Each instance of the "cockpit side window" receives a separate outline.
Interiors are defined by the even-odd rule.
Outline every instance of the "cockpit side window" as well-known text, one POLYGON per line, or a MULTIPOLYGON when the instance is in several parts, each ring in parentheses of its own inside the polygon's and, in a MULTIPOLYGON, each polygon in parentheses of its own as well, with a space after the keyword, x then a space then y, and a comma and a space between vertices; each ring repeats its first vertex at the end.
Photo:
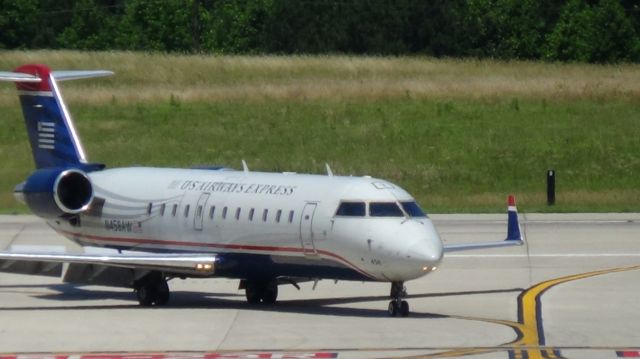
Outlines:
POLYGON ((402 207, 407 214, 411 217, 426 217, 426 215, 422 209, 420 207, 415 201, 403 201, 405 202, 400 202, 402 207))
POLYGON ((360 217, 364 217, 366 214, 366 207, 364 202, 342 202, 339 206, 336 212, 336 216, 360 217))
POLYGON ((404 217, 404 214, 396 202, 371 202, 369 205, 369 212, 370 216, 375 217, 404 217))

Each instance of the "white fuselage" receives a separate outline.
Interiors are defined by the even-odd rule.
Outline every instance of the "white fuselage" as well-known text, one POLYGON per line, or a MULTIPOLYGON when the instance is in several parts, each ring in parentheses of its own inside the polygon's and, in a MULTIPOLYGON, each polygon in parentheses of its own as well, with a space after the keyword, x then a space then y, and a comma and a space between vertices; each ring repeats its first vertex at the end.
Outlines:
POLYGON ((402 216, 372 216, 369 210, 370 203, 394 203, 402 209, 401 203, 415 201, 406 191, 386 181, 368 177, 350 177, 251 172, 247 171, 144 168, 120 168, 89 173, 94 189, 94 201, 89 211, 81 216, 79 223, 72 225, 65 221, 49 221, 54 229, 84 246, 97 246, 148 252, 183 252, 216 253, 220 261, 217 265, 217 275, 244 279, 254 278, 294 277, 386 281, 403 281, 420 277, 435 269, 442 257, 442 243, 429 218, 425 216, 411 216, 404 210, 402 216), (344 202, 364 203, 368 211, 360 215, 340 215, 336 210, 344 202))

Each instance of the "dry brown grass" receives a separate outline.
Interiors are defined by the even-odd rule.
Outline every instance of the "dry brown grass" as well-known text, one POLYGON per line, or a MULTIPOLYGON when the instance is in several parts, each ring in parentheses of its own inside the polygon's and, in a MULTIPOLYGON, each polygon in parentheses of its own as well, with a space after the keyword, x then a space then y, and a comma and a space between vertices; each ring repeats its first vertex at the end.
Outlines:
MULTIPOLYGON (((326 99, 333 100, 356 99, 360 100, 408 97, 423 99, 450 99, 541 98, 557 101, 583 99, 640 101, 640 65, 595 65, 505 61, 437 59, 422 57, 278 56, 192 56, 119 52, 29 51, 0 52, 0 69, 8 70, 30 62, 46 63, 54 69, 109 69, 117 72, 113 79, 67 83, 63 84, 65 97, 73 102, 104 103, 114 101, 123 103, 165 101, 172 95, 181 101, 216 101, 233 100, 256 101, 265 100, 326 99)), ((0 89, 0 104, 13 103, 15 96, 6 96, 13 88, 3 85, 0 89)))

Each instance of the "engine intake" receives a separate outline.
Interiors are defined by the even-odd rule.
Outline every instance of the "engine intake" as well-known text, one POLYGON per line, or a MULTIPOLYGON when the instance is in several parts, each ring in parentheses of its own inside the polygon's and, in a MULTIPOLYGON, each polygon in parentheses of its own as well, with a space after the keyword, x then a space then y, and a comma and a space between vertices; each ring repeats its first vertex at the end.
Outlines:
POLYGON ((73 168, 69 169, 61 168, 49 168, 37 170, 24 183, 16 188, 16 195, 20 197, 29 207, 33 213, 39 216, 47 218, 54 218, 69 215, 79 214, 88 209, 93 199, 94 194, 92 184, 87 174, 83 171, 73 168))

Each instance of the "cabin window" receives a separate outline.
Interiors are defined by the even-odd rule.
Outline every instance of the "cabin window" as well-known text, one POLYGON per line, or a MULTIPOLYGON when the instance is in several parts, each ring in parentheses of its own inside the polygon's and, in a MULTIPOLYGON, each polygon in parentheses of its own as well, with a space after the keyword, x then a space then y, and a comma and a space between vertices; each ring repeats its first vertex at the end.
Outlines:
POLYGON ((175 217, 177 213, 177 209, 178 205, 176 204, 174 204, 172 210, 172 216, 174 216, 175 217))
POLYGON ((336 216, 360 217, 364 217, 366 214, 366 207, 364 202, 342 202, 339 206, 336 212, 336 216))
POLYGON ((209 218, 212 219, 214 218, 215 210, 215 206, 212 206, 210 209, 209 214, 209 218))
POLYGON ((149 203, 147 209, 147 215, 151 215, 152 210, 153 206, 153 203, 149 203))
POLYGON ((235 214, 235 219, 238 220, 240 219, 241 210, 242 209, 238 207, 235 214))
POLYGON ((166 204, 164 202, 162 205, 161 203, 160 210, 160 216, 164 216, 165 210, 166 208, 166 204))
POLYGON ((294 212, 292 209, 289 213, 289 217, 288 219, 289 223, 292 223, 293 221, 294 216, 294 212))
POLYGON ((279 223, 281 218, 282 212, 282 210, 278 210, 276 214, 276 222, 279 223))
POLYGON ((370 216, 375 217, 403 217, 404 215, 402 211, 396 202, 373 202, 369 204, 369 211, 370 216))
POLYGON ((249 212, 249 216, 248 217, 250 221, 254 221, 253 220, 255 209, 253 208, 251 208, 249 212))
POLYGON ((420 207, 415 201, 403 201, 405 202, 400 202, 402 207, 407 214, 411 217, 426 217, 426 215, 422 209, 420 207))
POLYGON ((266 223, 268 216, 268 209, 264 209, 262 218, 264 223, 265 221, 266 223))
POLYGON ((188 217, 190 208, 190 205, 186 205, 184 211, 184 216, 185 218, 188 217))
POLYGON ((197 210, 196 217, 199 218, 202 216, 202 212, 203 208, 201 205, 197 207, 197 210))
POLYGON ((222 219, 226 219, 228 208, 225 206, 222 211, 222 219))

